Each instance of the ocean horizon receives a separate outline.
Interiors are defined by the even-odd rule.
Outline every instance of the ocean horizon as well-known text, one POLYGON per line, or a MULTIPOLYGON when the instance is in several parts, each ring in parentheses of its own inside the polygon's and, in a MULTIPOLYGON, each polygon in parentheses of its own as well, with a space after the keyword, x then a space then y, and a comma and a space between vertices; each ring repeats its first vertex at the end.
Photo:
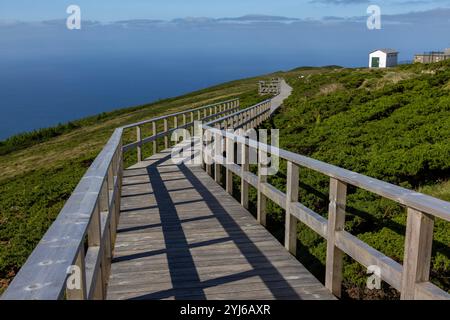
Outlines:
MULTIPOLYGON (((47 127, 117 109, 149 103, 157 100, 176 96, 225 82, 303 66, 339 65, 345 67, 362 67, 367 65, 369 52, 376 48, 390 47, 400 51, 399 61, 412 60, 414 53, 445 46, 440 35, 430 31, 436 26, 420 26, 387 22, 382 30, 371 32, 365 27, 365 18, 358 20, 318 21, 300 20, 288 21, 280 17, 248 16, 243 18, 217 20, 199 19, 181 19, 165 22, 150 20, 135 20, 107 23, 85 22, 80 30, 67 30, 65 20, 48 21, 31 23, 13 22, 0 23, 0 141, 19 133, 47 127), (419 45, 416 38, 423 38, 419 45)), ((432 23, 449 24, 435 18, 432 23)), ((407 18, 395 16, 395 21, 407 18)), ((388 15, 384 21, 389 21, 388 15)))

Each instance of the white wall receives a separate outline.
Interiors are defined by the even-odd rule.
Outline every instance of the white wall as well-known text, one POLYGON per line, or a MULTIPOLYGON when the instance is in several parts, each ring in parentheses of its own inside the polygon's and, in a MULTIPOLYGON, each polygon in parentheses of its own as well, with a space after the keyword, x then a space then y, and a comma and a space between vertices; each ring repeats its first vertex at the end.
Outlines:
POLYGON ((372 68, 372 58, 374 57, 378 57, 380 61, 379 66, 381 68, 386 68, 387 56, 387 54, 381 51, 375 51, 369 55, 369 67, 372 68))

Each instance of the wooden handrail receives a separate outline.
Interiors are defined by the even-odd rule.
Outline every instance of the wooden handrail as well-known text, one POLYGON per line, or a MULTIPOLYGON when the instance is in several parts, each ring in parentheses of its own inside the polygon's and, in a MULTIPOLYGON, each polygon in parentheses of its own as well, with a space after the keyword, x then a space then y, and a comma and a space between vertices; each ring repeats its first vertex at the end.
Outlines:
POLYGON ((279 94, 281 90, 281 79, 279 78, 274 78, 276 79, 272 79, 269 81, 259 81, 259 93, 260 95, 271 94, 279 94))
MULTIPOLYGON (((410 190, 285 150, 249 138, 223 129, 230 128, 227 120, 232 119, 232 128, 249 128, 248 123, 253 121, 251 128, 255 127, 269 117, 270 109, 265 105, 246 109, 219 119, 202 127, 211 135, 225 138, 227 146, 225 156, 221 154, 210 154, 206 156, 212 158, 216 166, 224 166, 227 171, 226 188, 229 192, 232 188, 232 173, 241 177, 241 202, 244 207, 248 207, 248 185, 254 186, 257 191, 257 216, 261 224, 265 224, 265 198, 270 199, 286 211, 285 248, 295 255, 297 236, 296 231, 297 221, 300 221, 327 240, 327 249, 325 285, 336 297, 341 295, 343 252, 361 264, 367 267, 374 265, 380 267, 382 279, 401 292, 401 299, 450 299, 450 295, 431 283, 429 279, 433 234, 433 221, 435 217, 450 221, 450 203, 415 191, 410 190), (352 185, 394 201, 406 207, 408 215, 406 231, 404 262, 403 266, 344 230, 347 186, 352 185), (328 220, 298 202, 299 168, 308 168, 330 177, 330 196, 328 220), (270 154, 287 161, 287 195, 270 184, 261 174, 262 165, 258 163, 258 175, 248 172, 248 149, 257 150, 260 157, 270 154), (242 160, 240 166, 234 162, 234 146, 235 142, 242 150, 242 160), (245 116, 252 114, 250 119, 245 116), (221 125, 227 122, 227 126, 221 125)), ((207 152, 208 148, 202 148, 202 152, 207 152)))
MULTIPOLYGON (((169 144, 168 140, 170 135, 177 129, 187 129, 193 127, 196 121, 189 122, 182 125, 177 125, 176 127, 169 129, 168 117, 164 119, 164 131, 156 134, 156 122, 161 118, 155 118, 150 120, 146 123, 152 123, 153 135, 145 138, 138 139, 134 142, 124 146, 124 152, 137 148, 138 150, 138 158, 139 156, 139 148, 146 143, 153 142, 161 138, 165 138, 165 147, 167 148, 169 144)), ((240 108, 239 104, 239 100, 236 100, 235 103, 229 105, 228 108, 217 113, 203 117, 201 117, 197 120, 206 121, 235 111, 240 108)), ((140 132, 140 126, 135 126, 138 132, 140 132)), ((138 138, 141 133, 137 133, 138 138)), ((154 154, 156 149, 154 144, 154 154)))
MULTIPOLYGON (((142 160, 142 147, 145 143, 154 142, 161 137, 165 138, 175 130, 181 128, 187 128, 194 125, 194 111, 199 112, 199 120, 210 120, 236 111, 239 107, 239 98, 151 119, 116 129, 107 143, 86 172, 59 214, 0 299, 25 300, 88 299, 105 299, 106 291, 120 210, 123 170, 123 153, 137 147, 138 161, 142 160), (136 127, 137 141, 127 146, 122 145, 123 130, 136 127), (174 118, 175 127, 169 130, 167 121, 165 133, 157 133, 156 121, 169 119, 174 118), (142 138, 141 126, 152 122, 153 136, 142 138), (67 282, 71 279, 72 272, 75 277, 79 275, 79 288, 76 282, 68 286, 67 282), (203 119, 200 114, 202 110, 210 112, 203 119), (187 124, 187 114, 191 114, 191 122, 187 124), (183 116, 182 125, 178 124, 178 117, 183 116)), ((156 143, 152 150, 156 153, 156 143)))
POLYGON ((135 127, 162 120, 181 115, 186 114, 193 112, 199 112, 203 110, 210 109, 211 109, 218 106, 230 103, 234 103, 239 102, 239 98, 234 98, 236 99, 232 99, 200 107, 174 113, 146 120, 128 125, 122 127, 122 129, 126 129, 135 127))
POLYGON ((115 130, 108 142, 89 168, 62 209, 57 218, 46 233, 3 295, 2 299, 30 299, 50 300, 61 299, 65 296, 69 299, 101 299, 105 297, 106 280, 109 273, 109 261, 115 238, 117 221, 120 208, 120 188, 122 180, 123 167, 122 136, 123 130, 120 128, 115 130), (72 266, 77 266, 81 279, 80 287, 75 286, 71 289, 66 287, 68 271, 72 266))

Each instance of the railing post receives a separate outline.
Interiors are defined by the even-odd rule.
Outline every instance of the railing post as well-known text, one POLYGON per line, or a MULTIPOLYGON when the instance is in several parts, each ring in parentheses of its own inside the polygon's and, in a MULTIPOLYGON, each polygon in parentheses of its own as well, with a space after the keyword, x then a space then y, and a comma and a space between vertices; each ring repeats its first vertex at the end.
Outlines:
POLYGON ((291 254, 296 255, 297 245, 297 231, 298 219, 292 215, 291 208, 292 203, 298 202, 299 186, 299 167, 295 164, 289 161, 287 163, 287 178, 286 193, 286 197, 285 238, 285 247, 291 254))
POLYGON ((119 169, 120 171, 118 160, 119 162, 120 156, 120 152, 121 151, 117 150, 115 158, 115 163, 114 174, 116 182, 116 184, 114 187, 114 204, 112 213, 112 222, 113 220, 112 229, 112 238, 111 240, 112 246, 113 248, 115 243, 117 230, 120 212, 121 194, 121 187, 119 177, 120 174, 119 169))
MULTIPOLYGON (((109 232, 108 227, 105 227, 104 233, 102 233, 101 238, 100 252, 102 253, 101 266, 100 283, 102 290, 102 298, 106 297, 106 286, 108 275, 109 265, 111 261, 111 250, 109 242, 110 240, 107 236, 109 232)), ((100 194, 100 204, 99 202, 100 209, 100 222, 102 215, 110 215, 110 211, 109 202, 110 204, 109 195, 109 179, 108 175, 105 180, 102 187, 100 194)))
POLYGON ((212 135, 210 130, 206 130, 205 137, 207 145, 208 143, 208 148, 205 147, 204 150, 204 154, 206 161, 205 165, 207 174, 210 176, 212 175, 212 166, 211 147, 211 143, 212 135))
POLYGON ((191 136, 195 135, 194 134, 194 112, 191 112, 190 115, 190 120, 191 124, 190 128, 191 136))
POLYGON ((169 145, 168 128, 168 120, 166 117, 164 120, 164 143, 165 149, 168 149, 169 145))
MULTIPOLYGON (((100 207, 98 202, 93 212, 91 221, 89 225, 88 232, 88 247, 98 247, 100 252, 103 250, 102 241, 101 225, 100 214, 100 207)), ((95 282, 94 288, 92 297, 87 297, 90 299, 99 300, 103 300, 105 296, 103 289, 103 282, 102 269, 101 266, 97 272, 98 275, 96 279, 92 279, 93 282, 95 282)))
MULTIPOLYGON (((156 137, 157 133, 157 129, 156 122, 152 122, 152 126, 153 136, 156 137)), ((152 142, 153 146, 153 154, 156 154, 157 152, 157 142, 155 137, 155 140, 152 142)))
POLYGON ((267 200, 266 196, 262 192, 262 188, 263 184, 267 182, 267 167, 267 154, 263 151, 259 149, 258 174, 257 200, 257 220, 261 225, 266 226, 266 212, 267 200))
POLYGON ((403 262, 401 297, 402 300, 411 300, 415 298, 415 294, 416 284, 429 281, 430 269, 432 250, 433 237, 434 217, 425 213, 409 208, 407 210, 407 220, 405 246, 405 250, 403 262))
MULTIPOLYGON (((234 164, 234 139, 226 137, 226 165, 234 164)), ((231 196, 233 192, 233 175, 232 171, 227 168, 229 167, 226 167, 226 190, 231 196)))
MULTIPOLYGON (((242 151, 241 154, 241 205, 246 209, 250 208, 249 207, 249 185, 245 178, 245 174, 249 171, 249 147, 245 142, 241 144, 242 151)), ((246 139, 246 137, 244 133, 242 138, 246 139)))
POLYGON ((194 137, 196 133, 197 134, 200 136, 198 136, 200 149, 199 151, 200 153, 201 167, 206 171, 205 154, 205 139, 204 134, 205 134, 203 126, 200 124, 197 128, 194 124, 193 131, 194 129, 194 137))
POLYGON ((174 116, 173 119, 173 128, 175 131, 178 127, 178 116, 174 116))
POLYGON ((142 142, 142 137, 141 130, 140 126, 137 126, 136 129, 137 142, 139 143, 137 147, 137 162, 141 162, 142 160, 142 147, 140 143, 142 142))
POLYGON ((248 111, 245 111, 243 115, 243 129, 246 130, 248 129, 248 111))
POLYGON ((342 273, 343 261, 343 252, 335 246, 335 238, 336 232, 344 231, 347 188, 347 184, 334 178, 330 178, 330 187, 329 204, 327 244, 326 267, 325 285, 335 296, 340 297, 341 295, 342 273))
POLYGON ((88 246, 91 247, 100 247, 101 245, 101 233, 100 212, 100 208, 98 202, 94 210, 88 229, 88 246))
POLYGON ((75 265, 78 269, 79 270, 81 279, 79 279, 80 281, 80 289, 70 289, 66 287, 66 296, 67 300, 85 300, 89 297, 87 297, 86 284, 85 261, 85 255, 84 244, 82 243, 79 250, 75 263, 75 265))
MULTIPOLYGON (((214 162, 215 166, 214 175, 215 180, 219 185, 221 181, 221 165, 218 159, 218 157, 222 155, 222 136, 218 133, 217 132, 214 136, 214 147, 215 145, 214 152, 215 157, 214 162)), ((219 130, 221 130, 221 127, 219 123, 216 127, 219 130)))
POLYGON ((116 221, 119 221, 121 206, 122 187, 123 175, 123 142, 121 137, 118 148, 119 149, 118 153, 117 166, 117 178, 118 192, 117 196, 118 198, 117 202, 116 215, 116 221))

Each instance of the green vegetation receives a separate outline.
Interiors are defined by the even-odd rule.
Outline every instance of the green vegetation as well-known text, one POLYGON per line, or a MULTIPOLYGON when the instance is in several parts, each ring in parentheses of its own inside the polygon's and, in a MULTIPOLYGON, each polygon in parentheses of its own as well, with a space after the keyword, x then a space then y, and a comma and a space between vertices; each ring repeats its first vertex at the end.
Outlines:
MULTIPOLYGON (((450 201, 450 61, 429 65, 409 65, 387 70, 347 69, 335 66, 320 68, 301 68, 274 75, 284 77, 294 88, 293 94, 275 116, 263 125, 280 129, 281 147, 305 155, 396 184, 413 189, 450 201)), ((0 289, 6 287, 56 216, 83 174, 116 127, 156 116, 240 96, 242 107, 248 106, 261 100, 256 91, 258 78, 232 82, 189 94, 185 96, 161 101, 148 105, 119 110, 32 133, 17 136, 0 143, 0 289)), ((349 191, 346 230, 397 261, 402 262, 406 217, 404 207, 359 189, 351 187, 349 191)), ((450 291, 450 229, 448 223, 437 220, 435 230, 432 265, 432 281, 445 290, 450 291)), ((324 279, 325 242, 305 226, 298 225, 298 257, 304 265, 320 279, 324 279)), ((347 297, 358 299, 398 298, 398 293, 386 285, 383 290, 367 292, 365 288, 366 270, 347 256, 344 271, 344 290, 347 297)), ((301 169, 300 200, 306 205, 326 217, 328 202, 328 178, 307 169, 301 169)), ((269 201, 268 227, 281 242, 284 237, 284 211, 269 201)), ((270 178, 270 182, 281 190, 285 189, 285 165, 282 161, 280 174, 270 178)), ((125 143, 133 141, 136 132, 130 130, 125 133, 125 143)), ((132 164, 135 154, 126 154, 126 162, 132 164)), ((149 135, 150 127, 143 127, 143 135, 149 135)), ((150 155, 150 146, 144 149, 145 156, 150 155)), ((254 206, 255 192, 251 196, 254 206)))
MULTIPOLYGON (((346 69, 329 68, 325 69, 298 69, 286 77, 295 90, 278 114, 264 125, 268 127, 280 128, 280 147, 323 161, 405 187, 418 190, 446 200, 450 200, 450 98, 448 87, 450 80, 450 62, 430 65, 412 65, 386 70, 346 69)), ((404 208, 392 202, 352 186, 349 191, 346 230, 400 263, 403 258, 403 253, 406 216, 404 208)), ((450 291, 450 227, 448 223, 438 220, 435 225, 432 267, 432 281, 445 290, 450 291)), ((328 179, 322 175, 303 168, 300 174, 302 203, 326 216, 328 201, 328 179)), ((322 280, 324 276, 325 242, 302 224, 298 230, 300 260, 322 280)), ((354 298, 396 298, 398 293, 387 288, 378 292, 365 291, 365 269, 347 257, 344 273, 344 285, 347 295, 354 298)), ((272 230, 281 237, 283 232, 284 214, 281 209, 271 204, 272 230)), ((272 178, 271 182, 282 190, 285 183, 284 167, 280 175, 272 178)))

